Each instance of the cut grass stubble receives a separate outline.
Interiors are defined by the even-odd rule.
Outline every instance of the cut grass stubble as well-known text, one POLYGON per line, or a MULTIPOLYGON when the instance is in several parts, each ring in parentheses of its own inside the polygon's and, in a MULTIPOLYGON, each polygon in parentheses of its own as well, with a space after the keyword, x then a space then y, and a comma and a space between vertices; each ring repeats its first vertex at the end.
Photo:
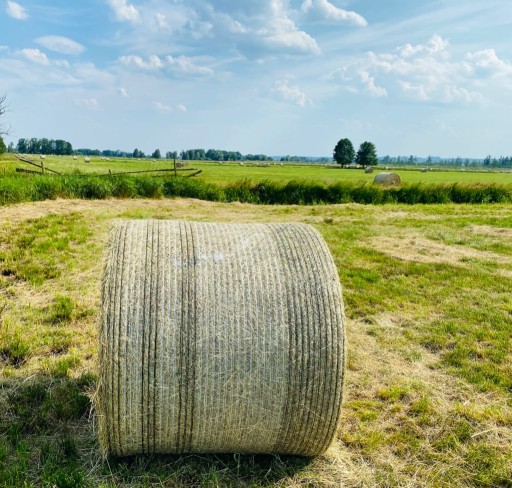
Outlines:
POLYGON ((512 486, 512 402, 510 380, 512 376, 510 276, 512 255, 507 236, 512 226, 511 205, 360 206, 356 205, 271 207, 184 200, 113 200, 106 203, 56 200, 1 209, 5 219, 0 230, 0 353, 0 486, 258 486, 431 486, 512 486), (338 443, 324 456, 310 463, 294 457, 220 456, 161 457, 141 456, 102 464, 90 413, 88 394, 95 386, 96 329, 99 305, 100 259, 112 220, 120 217, 237 222, 306 222, 320 230, 334 257, 343 287, 347 313, 348 355, 345 400, 338 443), (392 252, 392 241, 397 238, 418 245, 417 252, 429 257, 423 263, 392 252), (443 257, 441 246, 460 250, 450 260, 443 257))

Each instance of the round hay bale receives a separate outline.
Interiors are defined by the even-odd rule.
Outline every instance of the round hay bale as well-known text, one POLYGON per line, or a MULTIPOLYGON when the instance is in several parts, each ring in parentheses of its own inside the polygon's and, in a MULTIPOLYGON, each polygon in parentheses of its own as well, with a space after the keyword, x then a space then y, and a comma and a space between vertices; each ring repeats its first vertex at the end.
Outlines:
POLYGON ((99 338, 99 383, 96 402, 98 414, 100 443, 104 453, 120 456, 144 453, 227 452, 252 453, 281 453, 315 456, 325 451, 336 434, 340 415, 344 369, 344 313, 338 272, 324 240, 313 228, 303 224, 231 224, 141 220, 120 222, 112 229, 102 288, 102 309, 99 338))
POLYGON ((370 174, 373 173, 374 170, 372 166, 369 166, 365 168, 365 172, 366 174, 370 174))
POLYGON ((401 180, 399 175, 395 173, 382 172, 382 173, 377 174, 374 179, 374 183, 377 184, 387 186, 401 185, 401 180))

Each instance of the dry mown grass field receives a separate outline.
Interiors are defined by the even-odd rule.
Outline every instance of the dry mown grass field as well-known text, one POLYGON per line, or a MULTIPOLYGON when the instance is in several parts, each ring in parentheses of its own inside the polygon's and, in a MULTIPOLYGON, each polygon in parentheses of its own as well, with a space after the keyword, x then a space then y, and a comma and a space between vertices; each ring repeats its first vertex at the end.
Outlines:
POLYGON ((327 486, 512 486, 512 240, 512 205, 365 206, 357 205, 305 206, 263 206, 211 203, 195 200, 118 200, 96 201, 58 200, 0 207, 0 486, 266 486, 270 487, 327 486), (224 455, 220 456, 158 456, 102 461, 98 451, 94 418, 88 394, 94 391, 96 370, 96 338, 102 258, 110 225, 115 218, 151 218, 233 222, 304 222, 314 225, 326 239, 338 267, 343 288, 347 318, 348 357, 342 425, 337 440, 325 456, 310 461, 292 457, 224 455))

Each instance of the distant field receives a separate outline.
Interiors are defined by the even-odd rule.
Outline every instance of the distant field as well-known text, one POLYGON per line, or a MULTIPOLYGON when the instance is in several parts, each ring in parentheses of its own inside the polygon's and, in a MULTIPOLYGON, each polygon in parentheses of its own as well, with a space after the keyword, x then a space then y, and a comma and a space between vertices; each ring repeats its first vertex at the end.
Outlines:
MULTIPOLYGON (((313 165, 272 164, 268 167, 257 166, 250 163, 225 163, 197 162, 189 162, 188 166, 203 170, 198 178, 223 185, 229 184, 244 179, 259 181, 269 180, 283 182, 294 180, 300 180, 319 181, 327 183, 344 182, 372 182, 376 172, 386 171, 384 167, 376 167, 374 174, 365 174, 363 170, 343 169, 335 166, 313 165)), ((108 161, 93 157, 90 163, 84 163, 82 158, 74 160, 70 157, 52 157, 48 156, 45 161, 45 165, 49 168, 64 173, 80 172, 85 173, 111 173, 134 171, 172 169, 173 161, 159 160, 154 162, 150 160, 112 159, 108 161)), ((403 170, 392 170, 399 174, 403 183, 483 183, 512 184, 512 172, 498 172, 450 170, 452 171, 436 170, 423 173, 419 169, 403 170)), ((21 167, 27 169, 35 169, 23 163, 9 160, 4 156, 4 160, 0 160, 0 168, 7 172, 14 171, 15 167, 21 167)), ((38 161, 37 157, 33 158, 38 161)))

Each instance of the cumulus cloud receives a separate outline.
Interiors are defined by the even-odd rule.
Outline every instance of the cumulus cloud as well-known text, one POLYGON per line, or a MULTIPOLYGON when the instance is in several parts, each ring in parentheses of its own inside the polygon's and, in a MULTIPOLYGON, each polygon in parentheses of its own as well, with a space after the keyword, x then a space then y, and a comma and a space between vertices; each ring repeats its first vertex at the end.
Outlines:
POLYGON ((377 97, 383 97, 387 96, 387 90, 384 88, 376 85, 375 80, 367 71, 362 71, 359 73, 361 81, 365 87, 366 91, 371 95, 377 97))
POLYGON ((182 73, 186 74, 207 76, 213 74, 213 69, 197 64, 194 58, 184 56, 180 56, 176 58, 171 56, 166 56, 167 65, 171 70, 182 73))
POLYGON ((7 3, 6 10, 7 14, 11 17, 18 20, 25 20, 29 17, 24 7, 23 7, 19 4, 13 1, 9 0, 7 0, 6 5, 7 3))
POLYGON ((182 104, 178 104, 176 108, 181 112, 185 112, 187 111, 187 107, 186 106, 182 104))
POLYGON ((137 8, 133 4, 129 4, 127 0, 107 0, 107 2, 114 14, 117 20, 121 22, 130 22, 134 23, 140 21, 140 14, 137 8))
POLYGON ((297 85, 290 85, 290 81, 285 79, 276 81, 273 87, 272 91, 280 96, 280 98, 293 103, 301 107, 304 107, 311 104, 311 101, 307 97, 305 93, 301 91, 300 87, 297 85))
POLYGON ((37 49, 26 48, 19 51, 19 54, 25 58, 35 63, 43 65, 50 65, 49 60, 46 54, 37 49))
POLYGON ((119 57, 119 60, 122 64, 128 67, 135 67, 143 70, 152 71, 167 71, 187 75, 193 75, 206 76, 211 75, 215 72, 210 68, 199 64, 199 60, 192 57, 182 56, 174 57, 170 55, 166 56, 162 59, 156 55, 150 55, 146 60, 139 56, 133 55, 119 57))
POLYGON ((330 22, 338 22, 352 24, 358 26, 366 26, 367 22, 365 18, 355 12, 342 9, 337 7, 327 0, 305 0, 302 4, 301 11, 309 16, 314 20, 318 20, 330 22))
POLYGON ((48 49, 59 53, 73 55, 78 55, 85 51, 85 47, 77 42, 69 38, 61 36, 52 35, 48 36, 43 36, 36 39, 35 41, 39 44, 48 49))
POLYGON ((364 93, 377 97, 391 96, 411 98, 423 102, 464 103, 484 102, 485 98, 483 94, 486 86, 491 87, 488 92, 492 92, 491 81, 505 77, 512 78, 512 65, 499 58, 494 49, 481 50, 461 56, 453 54, 449 41, 438 35, 434 35, 423 44, 414 45, 406 44, 397 48, 391 52, 378 53, 370 52, 362 59, 341 68, 334 74, 334 78, 347 90, 364 93))
POLYGON ((315 39, 305 32, 298 29, 294 22, 285 16, 276 18, 270 22, 268 27, 262 28, 255 33, 259 38, 263 45, 267 46, 273 49, 281 49, 287 52, 292 52, 318 54, 320 53, 320 49, 315 39))
POLYGON ((445 51, 448 47, 449 43, 447 40, 436 34, 435 33, 425 44, 421 45, 412 46, 411 44, 407 44, 397 49, 400 56, 406 58, 416 55, 423 54, 431 55, 445 51))
POLYGON ((262 58, 269 55, 273 57, 285 54, 318 54, 320 49, 315 39, 298 25, 296 12, 288 7, 288 2, 281 0, 246 0, 242 2, 238 0, 222 0, 207 3, 201 0, 192 0, 186 4, 194 10, 188 13, 189 19, 187 26, 191 30, 190 34, 196 38, 208 37, 211 41, 211 45, 220 47, 224 50, 228 47, 233 48, 248 58, 262 58))
POLYGON ((141 69, 146 70, 158 70, 162 68, 163 64, 161 60, 157 55, 153 55, 149 56, 147 61, 142 58, 142 57, 134 55, 129 55, 127 56, 122 56, 118 59, 123 65, 128 66, 134 66, 141 69))
POLYGON ((483 73, 487 73, 493 76, 512 74, 512 65, 500 59, 497 55, 494 49, 486 49, 467 54, 467 60, 471 63, 475 70, 478 70, 483 73))

